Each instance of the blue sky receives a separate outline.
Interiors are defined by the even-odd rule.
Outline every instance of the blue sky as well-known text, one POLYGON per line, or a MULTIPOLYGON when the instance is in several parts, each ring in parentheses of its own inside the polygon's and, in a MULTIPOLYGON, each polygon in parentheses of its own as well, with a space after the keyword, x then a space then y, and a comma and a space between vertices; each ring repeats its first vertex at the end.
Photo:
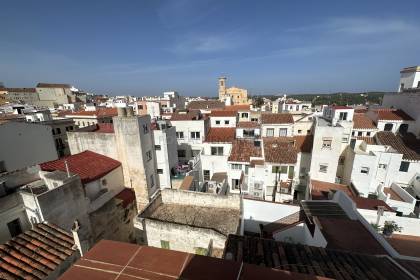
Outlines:
POLYGON ((0 79, 9 87, 29 87, 40 81, 70 83, 80 88, 101 93, 143 95, 157 95, 166 90, 176 90, 185 95, 217 95, 217 78, 221 75, 228 76, 228 85, 247 88, 253 94, 318 93, 342 91, 395 90, 398 86, 400 68, 420 64, 420 0, 394 1, 340 1, 334 0, 302 1, 208 1, 202 0, 138 1, 32 1, 8 0, 1 3, 2 17, 0 27, 0 79))

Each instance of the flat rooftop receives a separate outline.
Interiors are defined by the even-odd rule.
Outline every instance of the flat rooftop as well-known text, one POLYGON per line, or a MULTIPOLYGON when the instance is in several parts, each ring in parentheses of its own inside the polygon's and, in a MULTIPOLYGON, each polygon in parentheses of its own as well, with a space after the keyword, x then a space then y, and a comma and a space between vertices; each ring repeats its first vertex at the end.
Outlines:
POLYGON ((149 219, 162 222, 178 224, 194 227, 201 228, 211 229, 226 236, 230 234, 237 233, 240 222, 240 211, 239 202, 237 207, 227 206, 229 197, 223 197, 211 194, 199 193, 180 190, 172 190, 163 190, 139 215, 140 218, 149 219), (223 203, 226 203, 226 207, 223 207, 223 203), (213 202, 215 205, 211 206, 213 202))

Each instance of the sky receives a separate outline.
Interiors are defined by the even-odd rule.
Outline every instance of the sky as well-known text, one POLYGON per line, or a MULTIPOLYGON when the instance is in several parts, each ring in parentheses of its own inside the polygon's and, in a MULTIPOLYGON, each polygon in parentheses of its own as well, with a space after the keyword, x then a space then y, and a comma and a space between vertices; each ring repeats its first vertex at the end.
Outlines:
POLYGON ((181 0, 165 1, 161 0, 81 1, 44 0, 40 1, 5 0, 0 3, 2 14, 0 28, 0 80, 7 87, 34 87, 37 82, 68 83, 84 90, 115 95, 160 95, 163 91, 176 90, 182 95, 197 96, 217 96, 218 76, 228 76, 227 85, 245 88, 252 94, 277 94, 382 91, 395 91, 399 83, 399 72, 401 68, 420 64, 420 0, 343 1, 333 0, 231 1, 181 0))

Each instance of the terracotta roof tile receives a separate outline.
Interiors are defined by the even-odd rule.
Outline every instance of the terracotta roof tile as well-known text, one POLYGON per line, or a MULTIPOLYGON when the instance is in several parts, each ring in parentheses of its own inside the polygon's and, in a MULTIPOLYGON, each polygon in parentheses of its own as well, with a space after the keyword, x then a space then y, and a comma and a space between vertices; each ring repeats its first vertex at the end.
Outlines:
POLYGON ((374 210, 376 211, 378 208, 378 206, 381 206, 385 208, 385 211, 394 212, 396 211, 391 208, 391 207, 382 200, 377 199, 373 199, 361 197, 357 197, 353 196, 352 199, 355 203, 357 208, 361 209, 374 210))
POLYGON ((378 116, 378 120, 396 120, 401 121, 405 120, 406 121, 410 121, 414 120, 414 119, 402 110, 398 109, 399 110, 391 109, 377 109, 376 111, 378 116))
POLYGON ((98 123, 100 124, 96 124, 96 129, 92 132, 103 133, 114 133, 114 128, 112 123, 98 123))
POLYGON ((331 106, 332 109, 337 110, 344 110, 353 109, 352 107, 339 105, 335 105, 331 106))
POLYGON ((338 190, 342 191, 351 197, 356 196, 355 192, 354 191, 351 187, 341 184, 332 183, 321 181, 315 180, 311 180, 311 195, 313 200, 323 200, 328 199, 328 193, 332 191, 338 191, 338 190))
POLYGON ((188 253, 151 247, 106 240, 101 240, 66 272, 61 276, 60 280, 105 279, 115 279, 118 275, 118 279, 125 280, 133 279, 162 280, 181 279, 200 280, 210 280, 214 279, 225 280, 237 279, 240 280, 256 279, 256 276, 262 279, 291 279, 295 280, 300 279, 325 279, 320 277, 313 277, 300 273, 281 270, 276 270, 249 264, 244 264, 242 269, 241 263, 217 258, 196 255, 188 253))
POLYGON ((116 195, 115 198, 122 200, 122 207, 125 208, 133 202, 135 201, 135 194, 133 190, 133 189, 128 188, 124 188, 121 192, 116 195))
POLYGON ((397 234, 393 233, 387 240, 391 245, 396 250, 402 255, 416 257, 420 258, 420 237, 418 236, 406 235, 401 234, 397 234))
POLYGON ((236 129, 234 127, 232 128, 217 128, 211 127, 213 128, 210 128, 207 134, 205 142, 217 142, 230 143, 234 141, 235 139, 235 133, 236 129))
POLYGON ((46 171, 51 171, 60 170, 66 172, 65 162, 66 160, 70 172, 74 173, 79 175, 83 183, 88 183, 96 180, 102 177, 122 165, 119 161, 118 161, 100 154, 95 153, 88 150, 74 155, 69 156, 56 160, 43 163, 40 164, 41 170, 46 171))
POLYGON ((225 106, 226 111, 227 110, 238 111, 249 111, 250 109, 250 105, 244 104, 240 105, 235 105, 225 106))
POLYGON ((353 128, 356 129, 377 129, 374 123, 369 117, 364 114, 354 114, 353 119, 353 128))
POLYGON ((230 155, 228 159, 228 161, 237 162, 250 162, 250 158, 253 157, 261 157, 262 155, 261 147, 259 145, 261 145, 261 142, 257 142, 260 144, 256 145, 256 142, 251 140, 235 140, 232 144, 231 154, 230 155))
POLYGON ((237 113, 236 111, 226 110, 214 110, 210 113, 210 117, 236 117, 237 113))
POLYGON ((259 128, 260 126, 258 122, 254 122, 250 121, 251 122, 238 122, 237 125, 238 128, 259 128))
POLYGON ((188 103, 187 108, 190 109, 200 110, 200 109, 204 110, 219 109, 225 108, 225 104, 223 102, 215 100, 206 100, 204 101, 192 101, 188 103))
MULTIPOLYGON (((295 272, 299 272, 311 276, 320 276, 335 279, 411 279, 407 274, 386 257, 369 255, 346 251, 342 251, 319 247, 309 246, 296 243, 289 243, 256 237, 233 235, 229 235, 223 256, 224 259, 247 263, 270 268, 295 272)), ((254 279, 267 279, 259 276, 254 279)), ((354 238, 348 237, 350 243, 354 238)), ((280 277, 272 279, 284 279, 280 277)))
POLYGON ((286 113, 265 113, 261 115, 261 123, 264 124, 293 124, 294 122, 292 114, 286 113))
POLYGON ((413 139, 408 135, 404 138, 394 135, 392 132, 380 131, 375 134, 377 140, 381 145, 385 145, 390 146, 394 149, 399 153, 403 154, 403 159, 408 160, 416 161, 420 161, 419 146, 419 140, 413 139))
POLYGON ((45 223, 36 224, 33 229, 23 233, 13 238, 4 244, 0 246, 0 278, 6 277, 12 277, 8 279, 18 279, 22 278, 29 279, 45 279, 63 262, 75 253, 73 248, 74 243, 71 235, 60 228, 49 223, 45 223))
POLYGON ((265 162, 271 163, 282 164, 293 164, 297 162, 297 154, 299 151, 295 145, 295 141, 293 137, 264 137, 263 140, 264 154, 265 162))
POLYGON ((302 135, 300 136, 294 136, 295 144, 296 147, 299 152, 307 153, 311 153, 313 145, 313 135, 302 135))

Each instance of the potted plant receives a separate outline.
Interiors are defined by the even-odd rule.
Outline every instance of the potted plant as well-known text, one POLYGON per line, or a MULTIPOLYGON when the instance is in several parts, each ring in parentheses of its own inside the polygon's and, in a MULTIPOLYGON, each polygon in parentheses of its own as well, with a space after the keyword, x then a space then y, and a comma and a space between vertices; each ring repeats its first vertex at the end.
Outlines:
POLYGON ((401 232, 402 227, 399 227, 396 223, 395 221, 385 221, 383 228, 383 233, 386 237, 390 237, 392 234, 392 233, 396 231, 401 232))

